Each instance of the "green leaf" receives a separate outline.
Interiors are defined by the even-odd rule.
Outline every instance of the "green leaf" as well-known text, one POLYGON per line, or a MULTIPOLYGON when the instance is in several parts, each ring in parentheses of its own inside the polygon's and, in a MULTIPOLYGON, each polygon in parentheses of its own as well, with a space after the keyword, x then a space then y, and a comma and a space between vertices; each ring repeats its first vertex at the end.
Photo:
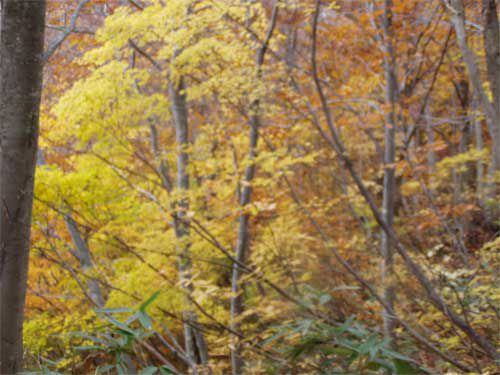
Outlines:
POLYGON ((394 362, 397 374, 412 375, 417 375, 421 373, 420 371, 415 368, 412 364, 406 361, 398 359, 395 359, 394 362))
POLYGON ((137 312, 130 316, 125 322, 126 325, 129 325, 135 321, 139 319, 139 316, 141 313, 142 312, 138 311, 137 312))
POLYGON ((386 348, 382 348, 382 352, 387 356, 391 358, 399 359, 406 362, 412 362, 412 359, 408 357, 390 349, 386 348))
POLYGON ((100 344, 104 346, 108 346, 109 344, 110 343, 100 338, 93 336, 87 334, 82 332, 74 332, 73 335, 79 337, 92 341, 98 344, 100 344))
POLYGON ((125 333, 133 336, 137 336, 138 335, 136 331, 129 327, 125 324, 115 319, 110 317, 106 317, 108 321, 125 333))
POLYGON ((320 337, 311 336, 304 338, 301 343, 293 348, 291 352, 292 359, 296 359, 304 353, 310 353, 320 345, 324 344, 324 340, 320 337))
POLYGON ((118 308, 104 308, 96 309, 96 312, 101 313, 107 314, 126 313, 130 313, 134 311, 130 308, 124 307, 120 307, 118 308))
POLYGON ((139 320, 142 326, 146 329, 150 330, 152 327, 152 321, 150 317, 145 313, 141 311, 140 313, 139 311, 139 320))
POLYGON ((332 298, 330 294, 324 294, 320 296, 319 301, 320 305, 323 305, 329 302, 331 299, 332 298))
POLYGON ((97 372, 102 374, 103 373, 109 372, 111 370, 115 368, 115 365, 104 365, 106 366, 99 367, 97 368, 97 372))
POLYGON ((357 348, 358 352, 362 354, 370 354, 371 359, 373 359, 378 351, 378 346, 379 342, 378 341, 377 334, 372 334, 364 343, 357 348))
POLYGON ((279 338, 283 337, 283 336, 287 337, 292 336, 298 332, 299 332, 304 329, 304 328, 308 323, 309 322, 313 322, 309 319, 305 319, 302 323, 295 327, 292 325, 281 326, 278 332, 274 335, 267 339, 263 341, 263 345, 265 345, 277 340, 279 338))
POLYGON ((372 362, 369 362, 363 367, 370 370, 375 371, 379 370, 381 368, 381 364, 378 363, 374 361, 370 361, 372 362))
POLYGON ((351 349, 340 347, 336 347, 331 350, 332 354, 336 354, 339 356, 345 357, 346 356, 352 355, 353 351, 351 349))
POLYGON ((120 336, 115 339, 115 343, 116 342, 118 347, 122 348, 127 347, 128 343, 129 345, 129 340, 127 339, 131 336, 127 334, 124 335, 120 336))
POLYGON ((330 290, 335 291, 345 291, 358 290, 362 289, 358 286, 343 285, 336 287, 330 290))
POLYGON ((157 299, 160 294, 160 290, 159 290, 154 293, 144 302, 139 306, 139 311, 143 312, 144 313, 147 307, 157 299))
POLYGON ((154 366, 150 366, 146 368, 145 368, 140 371, 139 375, 155 375, 158 370, 158 368, 154 366))
POLYGON ((382 368, 384 368, 389 371, 390 375, 391 374, 395 373, 399 375, 403 375, 405 374, 400 374, 396 372, 395 368, 392 363, 383 360, 375 359, 375 360, 368 362, 365 366, 366 369, 372 370, 376 371, 382 368))
POLYGON ((285 330, 281 330, 272 336, 262 341, 262 345, 266 345, 288 334, 289 333, 285 330))
POLYGON ((170 369, 165 366, 162 366, 159 368, 161 375, 170 375, 174 374, 170 369))
POLYGON ((336 342, 338 345, 354 351, 358 352, 358 346, 353 342, 349 340, 341 338, 338 338, 336 342))
POLYGON ((84 345, 82 346, 77 346, 76 345, 75 350, 82 351, 99 350, 103 349, 99 346, 93 345, 84 345))
POLYGON ((118 375, 127 375, 127 371, 125 367, 123 365, 119 364, 116 367, 118 375))
POLYGON ((314 322, 314 321, 310 319, 306 319, 302 322, 301 326, 302 330, 302 334, 305 335, 309 332, 310 329, 314 322))
POLYGON ((335 327, 331 325, 327 324, 322 324, 319 326, 323 329, 321 330, 327 331, 332 334, 336 336, 340 335, 347 331, 354 323, 354 317, 350 316, 341 326, 335 327))

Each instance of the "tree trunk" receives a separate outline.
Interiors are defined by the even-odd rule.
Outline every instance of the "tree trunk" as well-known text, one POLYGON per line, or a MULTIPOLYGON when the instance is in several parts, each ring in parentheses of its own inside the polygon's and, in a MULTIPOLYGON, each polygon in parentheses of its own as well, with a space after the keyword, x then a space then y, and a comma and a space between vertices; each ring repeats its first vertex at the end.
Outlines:
MULTIPOLYGON (((383 218, 389 228, 393 228, 396 186, 395 175, 395 138, 396 122, 395 115, 397 95, 398 88, 396 75, 395 58, 393 47, 392 12, 392 0, 384 0, 383 19, 384 65, 386 84, 386 103, 389 108, 386 115, 384 141, 385 141, 384 160, 384 171, 382 212, 383 218)), ((381 249, 383 257, 382 272, 382 282, 384 286, 384 299, 387 306, 392 310, 394 309, 395 290, 394 292, 393 261, 394 253, 393 246, 386 232, 381 230, 381 249)), ((383 312, 384 330, 384 335, 390 346, 394 346, 394 334, 395 322, 388 311, 385 308, 383 312)))
POLYGON ((0 292, 0 374, 13 374, 21 371, 23 349, 22 344, 23 314, 25 298, 30 240, 30 231, 35 167, 37 150, 39 111, 42 81, 42 59, 44 36, 45 1, 2 0, 1 5, 0 68, 0 124, 1 148, 0 171, 0 196, 2 204, 0 231, 0 292))
MULTIPOLYGON (((252 190, 251 184, 254 178, 256 168, 255 163, 259 136, 260 120, 260 99, 255 99, 250 104, 250 118, 249 145, 248 158, 250 164, 246 167, 245 172, 243 188, 240 196, 240 213, 238 227, 238 235, 235 250, 235 258, 239 264, 244 264, 246 260, 249 243, 249 215, 245 210, 247 205, 251 202, 252 190)), ((233 266, 231 289, 230 314, 230 324, 233 331, 240 332, 240 325, 238 319, 243 311, 241 288, 239 281, 241 274, 240 266, 235 262, 233 266)), ((257 80, 261 80, 262 76, 262 69, 266 53, 277 23, 278 9, 278 5, 279 1, 275 1, 273 7, 271 18, 266 34, 265 38, 257 52, 256 56, 257 80)), ((238 337, 234 337, 232 345, 231 354, 232 371, 233 375, 239 375, 242 373, 244 364, 241 354, 240 342, 238 337)))
MULTIPOLYGON (((459 144, 458 145, 457 154, 462 154, 468 152, 471 141, 470 101, 469 82, 467 78, 463 77, 455 86, 457 97, 459 104, 458 109, 459 121, 455 128, 458 133, 459 144)), ((458 206, 465 202, 464 194, 466 194, 467 190, 473 183, 472 164, 468 163, 465 171, 457 171, 453 168, 453 175, 456 180, 453 185, 454 192, 453 205, 458 206)), ((467 221, 464 216, 459 216, 452 219, 455 223, 455 230, 458 241, 463 244, 465 239, 465 234, 467 231, 467 221)))
MULTIPOLYGON (((490 84, 490 88, 493 98, 493 105, 496 111, 498 117, 500 113, 500 28, 496 0, 482 0, 484 19, 484 44, 487 66, 488 79, 490 84)), ((500 124, 497 123, 497 129, 498 135, 500 138, 500 124)))
POLYGON ((428 166, 431 173, 435 173, 436 162, 437 158, 436 159, 435 144, 435 136, 430 114, 430 110, 426 108, 426 114, 428 119, 426 121, 426 126, 427 144, 428 148, 427 157, 428 166))
MULTIPOLYGON (((74 254, 78 259, 80 263, 80 267, 83 273, 86 273, 93 268, 93 264, 89 247, 82 237, 77 224, 74 220, 72 215, 69 213, 64 216, 64 221, 72 239, 75 250, 74 254)), ((98 308, 102 308, 104 306, 105 302, 98 282, 91 278, 87 278, 87 292, 92 301, 98 308)), ((45 165, 45 158, 42 150, 39 148, 37 155, 37 166, 40 167, 45 165)))
POLYGON ((462 54, 463 59, 467 67, 469 78, 481 105, 486 118, 486 121, 492 141, 492 160, 491 171, 494 173, 500 170, 500 117, 498 109, 500 85, 497 84, 500 82, 499 57, 498 16, 496 13, 496 4, 495 0, 483 0, 483 6, 487 7, 485 10, 486 15, 485 36, 485 51, 487 56, 488 66, 488 75, 494 98, 494 103, 490 102, 483 85, 479 69, 474 54, 468 47, 465 26, 465 12, 463 0, 451 0, 451 5, 452 19, 456 34, 457 41, 462 54))
MULTIPOLYGON (((500 172, 500 28, 496 0, 482 0, 482 9, 484 17, 484 33, 483 31, 485 53, 486 57, 487 73, 490 88, 492 96, 492 106, 496 115, 495 122, 495 126, 496 136, 491 138, 495 141, 493 147, 493 160, 489 174, 494 179, 496 173, 500 172)), ((493 180, 493 185, 489 194, 494 201, 498 192, 498 187, 493 180)), ((494 221, 500 210, 498 203, 489 214, 494 221)))
MULTIPOLYGON (((485 208, 484 201, 484 169, 483 160, 478 160, 476 164, 476 195, 478 200, 481 207, 485 208)), ((474 123, 475 146, 477 151, 482 151, 484 147, 483 132, 482 125, 480 119, 475 115, 473 119, 474 123)), ((473 107, 473 112, 476 113, 479 106, 475 98, 472 103, 473 107)))
MULTIPOLYGON (((235 259, 240 263, 245 263, 249 241, 249 214, 245 211, 247 205, 251 202, 252 189, 251 184, 255 174, 255 165, 256 151, 258 140, 258 134, 259 118, 257 113, 251 116, 250 124, 249 145, 248 157, 250 164, 246 167, 245 172, 243 187, 240 198, 240 207, 241 211, 238 222, 238 232, 237 241, 235 249, 235 259)), ((236 332, 240 332, 240 325, 238 319, 243 310, 241 291, 239 280, 241 276, 241 270, 237 263, 233 263, 233 269, 231 287, 230 315, 231 329, 236 332)), ((244 363, 241 357, 241 346, 237 337, 233 342, 233 347, 231 351, 231 355, 232 371, 233 375, 238 375, 242 373, 244 363)), ((258 102, 253 105, 255 112, 258 107, 258 102)))
POLYGON ((189 189, 189 175, 188 170, 189 158, 188 153, 189 139, 188 116, 186 98, 184 91, 185 87, 182 78, 176 83, 172 82, 169 88, 169 92, 174 120, 176 133, 177 153, 177 193, 181 195, 180 199, 176 203, 176 216, 174 220, 174 226, 177 242, 177 248, 179 263, 179 274, 181 287, 186 294, 186 305, 183 313, 185 322, 184 326, 185 342, 185 346, 187 354, 193 362, 197 362, 196 354, 203 365, 208 365, 208 350, 204 336, 202 332, 196 328, 197 324, 197 316, 192 307, 192 303, 190 300, 193 290, 191 270, 192 266, 190 258, 190 239, 189 226, 187 214, 189 207, 188 199, 185 195, 189 189))
MULTIPOLYGON (((76 223, 70 214, 66 214, 64 218, 66 225, 75 246, 77 257, 80 262, 80 266, 83 273, 86 274, 93 268, 93 264, 90 251, 86 243, 83 239, 76 223)), ((102 308, 104 306, 105 302, 98 282, 91 277, 90 276, 87 280, 88 293, 93 302, 98 308, 102 308)))

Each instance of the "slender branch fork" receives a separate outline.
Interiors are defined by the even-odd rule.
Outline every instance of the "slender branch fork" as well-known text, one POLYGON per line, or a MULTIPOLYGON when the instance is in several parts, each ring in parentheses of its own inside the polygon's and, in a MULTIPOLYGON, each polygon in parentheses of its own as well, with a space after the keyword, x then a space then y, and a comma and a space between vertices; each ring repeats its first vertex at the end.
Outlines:
POLYGON ((80 0, 75 10, 70 19, 70 23, 66 28, 62 30, 60 35, 51 42, 44 53, 42 58, 44 63, 48 61, 53 55, 56 51, 72 33, 77 32, 83 32, 76 28, 76 23, 81 12, 84 7, 91 0, 80 0))

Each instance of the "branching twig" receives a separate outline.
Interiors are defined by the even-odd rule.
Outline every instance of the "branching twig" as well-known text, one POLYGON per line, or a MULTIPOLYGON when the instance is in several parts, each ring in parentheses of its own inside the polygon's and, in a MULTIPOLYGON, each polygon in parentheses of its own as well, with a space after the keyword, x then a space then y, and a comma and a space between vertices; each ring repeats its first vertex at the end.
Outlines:
POLYGON ((76 28, 76 23, 80 13, 83 8, 90 0, 80 0, 73 14, 70 19, 70 22, 67 28, 65 28, 61 35, 58 36, 55 40, 50 43, 48 47, 44 53, 42 59, 43 63, 46 63, 67 38, 71 33, 75 32, 76 28))

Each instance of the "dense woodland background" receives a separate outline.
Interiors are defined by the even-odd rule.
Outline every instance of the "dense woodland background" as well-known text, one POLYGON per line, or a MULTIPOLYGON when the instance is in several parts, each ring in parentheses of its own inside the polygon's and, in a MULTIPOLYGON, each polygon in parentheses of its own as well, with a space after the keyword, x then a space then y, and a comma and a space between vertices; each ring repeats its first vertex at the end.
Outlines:
POLYGON ((421 374, 470 373, 494 374, 498 371, 500 326, 500 36, 497 0, 260 0, 47 0, 40 132, 31 233, 31 249, 24 323, 24 368, 29 371, 72 373, 164 374, 177 373, 252 374, 365 373, 421 374))

